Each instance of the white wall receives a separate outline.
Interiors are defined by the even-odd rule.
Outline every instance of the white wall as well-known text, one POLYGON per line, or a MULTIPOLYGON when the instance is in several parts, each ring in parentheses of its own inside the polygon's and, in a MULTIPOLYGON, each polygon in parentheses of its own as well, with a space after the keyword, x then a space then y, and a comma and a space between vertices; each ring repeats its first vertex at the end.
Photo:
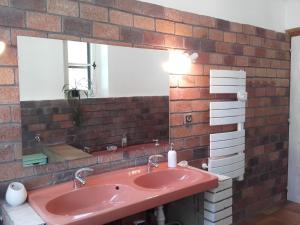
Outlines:
POLYGON ((286 0, 139 0, 142 1, 157 4, 167 7, 174 8, 179 10, 186 11, 202 15, 205 15, 218 18, 240 23, 248 24, 273 30, 282 32, 285 31, 285 24, 284 5, 286 0))
POLYGON ((288 29, 296 28, 300 27, 300 18, 299 14, 300 10, 300 1, 298 0, 288 0, 286 1, 285 12, 285 28, 288 29))
POLYGON ((108 67, 109 77, 108 81, 109 87, 109 96, 113 97, 128 96, 169 96, 169 78, 168 73, 163 70, 162 63, 168 61, 168 51, 134 48, 112 46, 108 46, 108 67))
POLYGON ((64 70, 63 41, 57 40, 28 37, 18 37, 18 54, 19 72, 20 94, 20 101, 39 100, 64 99, 64 93, 61 91, 64 84, 64 70))

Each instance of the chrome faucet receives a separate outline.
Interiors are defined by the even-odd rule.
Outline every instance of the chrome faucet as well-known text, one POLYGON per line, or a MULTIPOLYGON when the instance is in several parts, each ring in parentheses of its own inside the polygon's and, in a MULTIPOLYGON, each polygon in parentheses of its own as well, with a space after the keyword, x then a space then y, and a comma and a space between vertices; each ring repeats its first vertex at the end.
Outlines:
POLYGON ((81 187, 86 184, 86 174, 87 176, 86 172, 92 172, 95 170, 91 168, 82 168, 76 171, 74 176, 73 185, 74 189, 77 189, 81 187))
POLYGON ((164 158, 164 156, 159 154, 160 155, 151 155, 148 159, 148 173, 152 172, 151 171, 152 166, 153 167, 157 168, 159 165, 159 163, 155 162, 153 162, 153 159, 156 159, 156 162, 158 158, 164 158))

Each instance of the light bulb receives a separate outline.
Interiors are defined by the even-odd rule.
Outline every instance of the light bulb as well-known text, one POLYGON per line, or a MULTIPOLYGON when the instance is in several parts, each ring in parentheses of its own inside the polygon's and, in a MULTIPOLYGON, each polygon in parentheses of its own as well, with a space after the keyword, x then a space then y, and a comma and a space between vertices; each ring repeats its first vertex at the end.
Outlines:
POLYGON ((172 50, 170 51, 169 52, 169 60, 163 64, 163 69, 167 72, 173 74, 185 74, 189 72, 191 68, 191 60, 188 54, 184 53, 183 51, 177 50, 172 50))

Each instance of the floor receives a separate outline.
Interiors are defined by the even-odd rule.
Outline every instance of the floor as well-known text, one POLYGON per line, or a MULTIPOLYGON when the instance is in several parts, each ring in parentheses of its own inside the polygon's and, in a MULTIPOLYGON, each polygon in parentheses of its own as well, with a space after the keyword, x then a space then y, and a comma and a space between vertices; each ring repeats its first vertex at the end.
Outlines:
POLYGON ((300 225, 300 204, 290 203, 286 204, 280 208, 275 208, 271 210, 269 210, 263 213, 255 218, 238 224, 239 225, 300 225))

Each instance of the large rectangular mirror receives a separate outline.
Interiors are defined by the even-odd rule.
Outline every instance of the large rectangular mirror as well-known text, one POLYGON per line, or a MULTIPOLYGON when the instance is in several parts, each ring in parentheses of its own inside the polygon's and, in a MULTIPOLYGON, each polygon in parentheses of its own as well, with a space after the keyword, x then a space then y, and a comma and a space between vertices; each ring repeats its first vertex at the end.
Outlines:
POLYGON ((18 36, 19 79, 21 107, 23 158, 24 166, 28 166, 95 156, 104 151, 121 151, 133 148, 144 148, 148 145, 167 145, 169 141, 169 76, 162 68, 162 63, 168 60, 168 51, 125 47, 78 42, 18 36))

